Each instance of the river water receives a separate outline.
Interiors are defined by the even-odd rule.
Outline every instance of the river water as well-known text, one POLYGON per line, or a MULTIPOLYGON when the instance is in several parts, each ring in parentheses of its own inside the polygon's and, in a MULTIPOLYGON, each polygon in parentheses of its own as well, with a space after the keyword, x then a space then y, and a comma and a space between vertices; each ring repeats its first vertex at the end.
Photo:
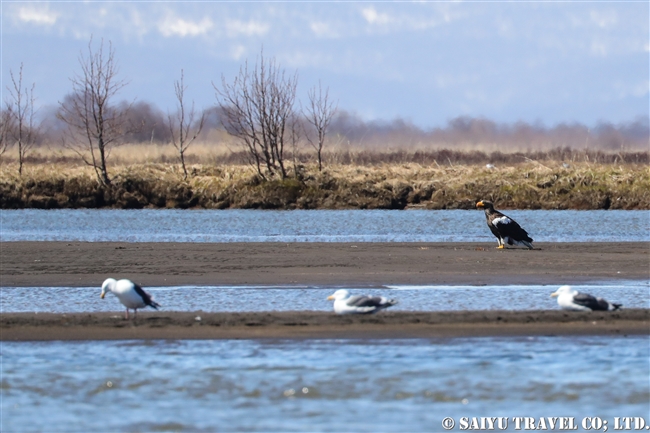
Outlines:
MULTIPOLYGON (((580 432, 584 417, 600 417, 613 430, 615 418, 634 417, 650 424, 650 338, 646 336, 528 337, 373 340, 201 340, 4 342, 0 343, 0 432, 113 432, 171 431, 206 432, 441 432, 444 417, 454 418, 456 432, 462 417, 508 417, 508 431, 516 431, 515 417, 571 417, 580 432)), ((245 211, 111 210, 1 211, 0 240, 235 242, 259 241, 304 242, 374 242, 493 241, 480 211, 245 211)), ((331 303, 323 299, 339 287, 219 287, 147 287, 167 311, 208 311, 331 310, 331 303)), ((350 288, 353 293, 381 294, 401 301, 392 309, 416 311, 498 309, 557 309, 557 304, 549 296, 556 286, 381 286, 350 288)), ((648 211, 507 211, 538 241, 649 241, 650 224, 648 211)), ((44 287, 25 288, 1 287, 0 298, 1 312, 83 312, 123 310, 114 296, 99 300, 99 287, 62 288, 44 287)), ((574 287, 632 308, 649 308, 648 281, 594 282, 574 287)))
MULTIPOLYGON (((161 311, 249 312, 254 311, 332 311, 332 303, 325 299, 341 286, 171 286, 146 288, 162 306, 161 311)), ((549 296, 559 286, 535 285, 434 286, 388 285, 384 286, 357 288, 345 287, 352 294, 368 294, 385 296, 399 301, 390 311, 452 311, 475 310, 538 310, 558 308, 556 299, 549 296)), ((99 299, 100 287, 3 287, 0 291, 0 303, 3 312, 47 312, 66 313, 122 311, 123 307, 111 293, 103 300, 99 299)), ((595 282, 571 286, 579 291, 602 297, 612 302, 622 304, 626 308, 650 308, 650 286, 648 281, 595 282)))
MULTIPOLYGON (((224 210, 43 210, 1 210, 0 238, 4 241, 114 241, 137 242, 373 242, 465 242, 495 241, 486 224, 483 211, 474 210, 417 210, 397 211, 375 210, 298 210, 292 211, 224 210)), ((583 211, 513 210, 505 212, 517 221, 538 242, 613 242, 650 240, 650 211, 583 211)))
MULTIPOLYGON (((334 432, 440 432, 443 417, 453 417, 458 424, 460 417, 573 417, 579 427, 584 417, 600 417, 613 427, 614 417, 649 417, 650 346, 647 337, 557 337, 384 340, 342 340, 110 341, 2 343, 1 431, 91 432, 188 431, 334 432)), ((511 419, 508 431, 517 431, 511 419)))

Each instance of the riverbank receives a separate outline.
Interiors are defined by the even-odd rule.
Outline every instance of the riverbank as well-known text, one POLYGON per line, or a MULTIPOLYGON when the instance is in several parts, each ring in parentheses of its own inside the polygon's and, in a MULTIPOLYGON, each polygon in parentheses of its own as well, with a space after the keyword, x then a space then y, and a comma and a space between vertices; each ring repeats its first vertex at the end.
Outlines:
POLYGON ((424 165, 416 163, 385 163, 373 165, 330 165, 321 172, 314 166, 302 166, 287 179, 262 180, 255 175, 249 166, 227 165, 192 165, 188 179, 184 180, 179 165, 155 163, 110 166, 111 186, 101 186, 92 168, 63 164, 42 164, 25 166, 22 176, 18 176, 16 167, 6 163, 0 173, 0 209, 30 208, 52 209, 65 208, 108 208, 131 209, 147 208, 264 209, 397 209, 414 208, 437 209, 471 209, 479 199, 490 199, 501 209, 650 209, 650 170, 645 163, 622 163, 602 164, 528 160, 520 163, 456 165, 444 162, 424 165))
POLYGON ((445 338, 462 337, 564 335, 650 335, 650 309, 633 309, 609 312, 525 311, 475 311, 453 312, 384 312, 370 316, 339 316, 332 313, 311 312, 224 313, 188 312, 140 312, 135 320, 125 320, 122 313, 92 313, 58 314, 11 313, 0 315, 0 341, 102 340, 149 339, 254 339, 265 338, 282 339, 325 338, 330 339, 387 338, 445 338))
POLYGON ((455 285, 540 284, 557 285, 606 280, 650 280, 650 242, 536 243, 534 250, 512 248, 497 250, 494 242, 406 243, 194 243, 60 242, 2 242, 0 250, 0 285, 7 287, 73 287, 100 286, 106 277, 129 278, 145 286, 222 285, 342 285, 362 287, 390 284, 423 285, 428 284, 455 285))

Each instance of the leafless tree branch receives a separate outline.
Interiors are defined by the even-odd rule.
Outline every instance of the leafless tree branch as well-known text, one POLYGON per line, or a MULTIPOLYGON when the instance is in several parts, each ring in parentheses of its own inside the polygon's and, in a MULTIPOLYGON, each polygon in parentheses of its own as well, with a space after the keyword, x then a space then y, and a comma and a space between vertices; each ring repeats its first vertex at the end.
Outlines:
MULTIPOLYGON (((22 171, 26 157, 36 142, 39 129, 35 122, 34 97, 35 84, 32 84, 31 88, 23 87, 23 65, 21 62, 18 78, 15 77, 13 71, 10 70, 10 74, 12 87, 7 87, 9 94, 9 99, 6 104, 10 119, 7 123, 3 120, 3 129, 8 128, 3 133, 11 136, 18 150, 19 174, 22 175, 22 171)), ((7 145, 3 144, 4 148, 2 151, 3 154, 7 145)))
POLYGON ((94 168, 100 183, 108 185, 112 182, 107 169, 107 160, 113 147, 119 145, 124 135, 135 129, 128 121, 128 113, 131 106, 121 107, 112 104, 113 99, 120 90, 127 85, 126 81, 117 79, 118 70, 111 42, 105 53, 103 38, 97 51, 92 50, 92 37, 89 43, 87 57, 80 53, 79 60, 82 72, 71 79, 73 92, 60 106, 58 117, 67 124, 69 133, 64 144, 77 153, 86 164, 94 168))
POLYGON ((308 94, 309 103, 306 109, 303 110, 303 114, 310 125, 314 128, 316 136, 315 138, 306 133, 306 137, 311 146, 317 151, 317 156, 319 171, 322 171, 322 150, 323 150, 328 127, 336 111, 337 107, 329 98, 329 88, 325 88, 324 94, 319 80, 318 86, 311 89, 308 94))
POLYGON ((224 114, 223 124, 227 132, 238 139, 247 156, 249 163, 256 168, 258 174, 263 178, 278 175, 283 179, 287 177, 287 171, 285 165, 285 144, 289 138, 287 128, 294 113, 294 109, 298 77, 296 73, 288 75, 277 64, 274 59, 266 62, 262 51, 258 64, 250 71, 247 62, 241 67, 238 76, 229 84, 222 75, 222 88, 214 86, 218 103, 224 114))
POLYGON ((174 115, 168 115, 168 124, 171 136, 171 140, 173 145, 178 151, 184 174, 184 179, 187 179, 188 174, 185 162, 185 152, 201 132, 204 125, 206 116, 204 110, 200 115, 198 120, 193 101, 190 110, 186 111, 185 92, 187 88, 184 84, 184 73, 182 69, 180 81, 175 81, 174 86, 177 103, 177 109, 174 115))

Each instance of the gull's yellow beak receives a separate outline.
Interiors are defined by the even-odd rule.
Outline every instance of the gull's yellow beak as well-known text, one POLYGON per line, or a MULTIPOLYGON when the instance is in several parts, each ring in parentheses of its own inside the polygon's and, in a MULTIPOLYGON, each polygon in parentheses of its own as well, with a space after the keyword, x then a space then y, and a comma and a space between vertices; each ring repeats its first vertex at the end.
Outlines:
POLYGON ((331 295, 327 297, 327 300, 333 300, 335 299, 333 295, 331 295))
POLYGON ((102 292, 100 296, 101 299, 104 299, 105 295, 105 292, 102 292))
POLYGON ((476 203, 476 207, 479 208, 485 207, 484 206, 484 205, 483 201, 480 201, 476 203))
POLYGON ((551 294, 550 297, 557 297, 558 295, 559 294, 555 292, 551 294))

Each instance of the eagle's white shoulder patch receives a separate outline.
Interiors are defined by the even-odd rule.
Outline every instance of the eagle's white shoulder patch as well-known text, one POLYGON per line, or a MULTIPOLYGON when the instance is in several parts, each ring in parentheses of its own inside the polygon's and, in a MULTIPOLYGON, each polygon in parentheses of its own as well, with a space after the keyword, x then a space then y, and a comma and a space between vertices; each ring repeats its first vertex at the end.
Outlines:
POLYGON ((509 224, 512 220, 506 216, 501 216, 503 217, 499 217, 492 220, 492 224, 494 225, 503 224, 509 224))

